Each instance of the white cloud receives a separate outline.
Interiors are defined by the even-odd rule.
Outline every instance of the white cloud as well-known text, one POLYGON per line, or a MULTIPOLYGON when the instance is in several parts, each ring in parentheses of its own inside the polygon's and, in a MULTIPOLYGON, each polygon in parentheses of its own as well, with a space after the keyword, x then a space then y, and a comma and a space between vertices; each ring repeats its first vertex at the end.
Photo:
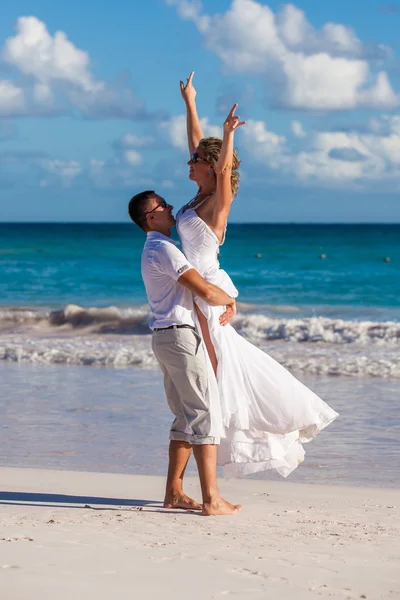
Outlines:
MULTIPOLYGON (((307 20, 304 11, 291 4, 285 4, 276 17, 276 24, 279 34, 287 49, 313 54, 322 52, 326 52, 334 56, 348 56, 360 58, 365 54, 366 49, 356 35, 353 29, 342 24, 328 22, 318 32, 307 20)), ((385 49, 388 54, 390 49, 385 49)))
POLYGON ((141 136, 131 133, 127 133, 114 143, 114 147, 119 148, 141 148, 148 147, 153 145, 155 141, 154 137, 150 136, 141 136))
POLYGON ((185 115, 180 115, 171 118, 171 119, 160 124, 160 128, 166 135, 173 146, 182 150, 187 149, 186 126, 186 119, 185 115))
POLYGON ((280 35, 286 47, 294 49, 299 47, 303 47, 305 40, 310 39, 310 37, 314 37, 314 32, 312 26, 307 21, 303 11, 291 4, 286 4, 277 18, 277 26, 280 32, 280 35))
POLYGON ((56 159, 48 159, 39 161, 39 165, 43 170, 56 177, 60 179, 65 186, 69 186, 76 177, 82 173, 83 169, 80 163, 76 161, 72 160, 68 161, 64 161, 56 159))
POLYGON ((296 138, 302 138, 306 137, 306 134, 301 123, 300 122, 295 120, 296 121, 292 121, 291 126, 292 131, 296 138))
POLYGON ((360 91, 359 95, 360 103, 361 105, 373 108, 380 108, 384 107, 389 108, 393 108, 399 104, 399 97, 394 92, 390 84, 388 76, 386 72, 379 72, 375 85, 368 89, 360 91))
POLYGON ((272 169, 277 169, 282 165, 283 158, 287 151, 286 146, 287 141, 284 136, 280 136, 269 130, 263 121, 248 120, 242 132, 244 145, 250 154, 254 154, 263 161, 272 169))
POLYGON ((26 187, 27 184, 33 188, 65 188, 83 190, 98 189, 115 193, 119 190, 123 194, 132 194, 142 189, 151 189, 164 188, 165 190, 174 188, 174 183, 170 178, 177 175, 170 169, 160 170, 159 166, 137 167, 141 162, 141 156, 134 150, 126 150, 134 154, 129 154, 127 162, 121 153, 106 159, 92 158, 84 162, 54 158, 50 158, 42 153, 32 152, 0 152, 0 170, 1 186, 7 183, 12 186, 26 187))
POLYGON ((140 173, 134 168, 141 163, 141 158, 131 155, 130 160, 125 160, 124 156, 117 158, 104 161, 95 159, 91 159, 87 173, 89 177, 89 181, 98 189, 115 191, 120 190, 126 193, 126 188, 150 188, 155 185, 154 181, 151 177, 147 177, 147 172, 143 175, 140 169, 140 173))
POLYGON ((71 89, 68 94, 70 102, 87 118, 136 118, 147 119, 157 117, 157 114, 151 114, 147 113, 143 101, 137 100, 131 89, 105 87, 90 91, 71 89))
POLYGON ((33 91, 33 95, 35 102, 39 105, 46 105, 51 106, 53 103, 54 97, 51 89, 48 84, 43 83, 39 83, 34 85, 33 91))
MULTIPOLYGON (((161 130, 168 140, 173 146, 182 150, 187 150, 188 146, 187 142, 186 125, 186 115, 180 115, 173 117, 167 121, 162 122, 160 125, 161 130)), ((201 126, 206 137, 212 136, 222 138, 222 127, 210 123, 208 117, 199 119, 201 126)))
POLYGON ((91 159, 89 163, 89 173, 94 176, 100 175, 102 172, 105 165, 105 161, 96 159, 91 159))
POLYGON ((136 166, 142 163, 143 161, 142 157, 138 151, 132 149, 130 150, 126 150, 123 155, 125 162, 132 166, 136 166))
POLYGON ((154 145, 156 139, 152 136, 146 135, 138 135, 134 133, 126 133, 112 143, 112 145, 115 151, 115 157, 111 162, 115 165, 126 164, 134 167, 143 163, 143 155, 137 150, 148 148, 154 145))
POLYGON ((0 117, 23 113, 25 106, 25 95, 23 90, 14 85, 11 81, 5 80, 0 80, 0 117))
MULTIPOLYGON (((340 187, 352 185, 359 187, 366 187, 374 183, 381 185, 385 183, 398 189, 400 185, 400 116, 383 116, 373 124, 374 131, 365 132, 353 131, 318 131, 303 139, 303 146, 298 152, 292 149, 285 138, 269 131, 265 123, 249 121, 243 131, 243 144, 250 158, 271 170, 305 183, 340 187)), ((297 122, 299 130, 303 131, 301 123, 297 122)))
POLYGON ((126 133, 122 139, 122 143, 127 147, 143 147, 151 145, 154 141, 154 138, 150 136, 139 136, 132 134, 126 133))
POLYGON ((187 20, 195 20, 198 27, 202 30, 207 28, 209 21, 209 16, 202 16, 201 13, 202 7, 201 0, 166 0, 167 5, 177 6, 177 11, 181 18, 187 20))
POLYGON ((166 179, 161 181, 160 186, 166 189, 173 189, 175 186, 173 182, 170 180, 166 179))
POLYGON ((345 52, 350 54, 357 55, 362 53, 362 45, 352 29, 341 24, 328 23, 324 25, 322 32, 322 39, 331 45, 332 51, 341 52, 345 52))
POLYGON ((95 82, 88 70, 90 62, 88 54, 74 46, 68 39, 65 33, 61 31, 56 32, 53 38, 48 32, 45 24, 34 16, 28 17, 19 17, 16 27, 17 32, 15 36, 6 40, 3 56, 3 60, 16 67, 23 73, 34 76, 42 83, 46 84, 54 80, 64 81, 73 84, 86 91, 93 91, 104 85, 100 82, 95 82))
POLYGON ((217 54, 229 71, 246 72, 263 72, 279 60, 285 51, 285 46, 278 33, 274 14, 269 7, 250 0, 233 0, 231 8, 224 14, 210 17, 205 28, 201 28, 198 19, 193 19, 195 23, 205 38, 205 42, 208 49, 217 54))
POLYGON ((93 158, 89 161, 88 167, 86 170, 89 179, 97 188, 106 189, 123 189, 131 186, 133 181, 137 181, 143 178, 141 174, 139 178, 138 172, 142 173, 143 169, 137 170, 138 166, 143 164, 143 157, 136 149, 128 149, 122 150, 118 147, 114 156, 106 160, 101 160, 93 158))
POLYGON ((78 109, 82 115, 88 118, 124 118, 159 119, 160 115, 147 113, 143 102, 137 99, 131 89, 120 84, 111 86, 95 78, 90 69, 90 58, 87 52, 76 47, 62 30, 51 35, 47 29, 46 24, 33 16, 19 17, 16 26, 16 35, 6 40, 1 59, 24 76, 24 87, 28 100, 25 114, 44 114, 78 109))
POLYGON ((307 56, 300 54, 289 54, 283 64, 283 71, 287 77, 286 89, 282 95, 282 99, 285 105, 303 109, 344 109, 355 108, 359 102, 359 90, 369 75, 369 67, 365 61, 357 60, 350 60, 343 58, 334 58, 325 53, 307 56))
POLYGON ((70 187, 77 184, 79 177, 79 186, 90 184, 97 188, 111 190, 124 189, 133 185, 133 182, 140 182, 146 178, 138 177, 135 173, 134 167, 142 162, 141 157, 135 150, 128 150, 125 156, 112 158, 108 160, 104 160, 93 158, 90 159, 87 164, 82 164, 76 160, 38 159, 35 160, 36 169, 39 169, 39 176, 38 181, 40 187, 48 187, 62 184, 63 187, 70 187))
POLYGON ((255 0, 233 0, 228 10, 224 13, 211 16, 202 14, 201 2, 184 0, 167 0, 168 4, 175 5, 181 17, 194 22, 204 39, 205 46, 219 57, 227 71, 246 74, 252 71, 268 79, 275 104, 296 109, 331 110, 353 109, 360 106, 385 109, 399 105, 399 96, 392 90, 387 73, 383 71, 375 77, 369 59, 382 59, 390 54, 390 50, 382 46, 363 45, 352 29, 342 24, 327 22, 320 30, 316 30, 307 20, 304 12, 292 4, 286 4, 277 15, 267 6, 255 0))

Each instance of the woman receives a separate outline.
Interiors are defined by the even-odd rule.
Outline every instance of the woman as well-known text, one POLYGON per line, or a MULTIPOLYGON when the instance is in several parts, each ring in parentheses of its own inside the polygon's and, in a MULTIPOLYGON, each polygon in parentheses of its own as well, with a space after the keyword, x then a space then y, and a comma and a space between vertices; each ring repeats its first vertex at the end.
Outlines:
MULTIPOLYGON (((274 469, 285 477, 304 460, 303 442, 307 442, 339 415, 271 357, 245 340, 229 324, 221 327, 220 318, 223 309, 211 306, 196 297, 195 305, 203 337, 218 383, 223 423, 226 435, 221 442, 218 455, 218 464, 224 465, 227 476, 239 476, 267 469, 274 469)), ((235 104, 224 123, 223 141, 212 137, 204 138, 196 108, 192 71, 185 85, 180 81, 181 93, 186 105, 189 152, 189 178, 197 183, 198 191, 195 197, 177 213, 177 228, 183 251, 193 266, 209 281, 225 290, 232 297, 239 295, 227 273, 219 268, 218 251, 225 238, 226 224, 232 201, 238 189, 239 177, 237 170, 239 163, 233 144, 235 130, 246 123, 235 116, 235 104)))

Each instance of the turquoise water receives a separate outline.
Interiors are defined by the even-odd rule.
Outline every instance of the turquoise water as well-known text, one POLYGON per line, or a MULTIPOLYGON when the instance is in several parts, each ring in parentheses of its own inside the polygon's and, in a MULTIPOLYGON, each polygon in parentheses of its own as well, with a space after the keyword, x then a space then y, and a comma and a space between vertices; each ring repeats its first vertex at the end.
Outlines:
MULTIPOLYGON (((296 307, 301 315, 309 316, 313 314, 349 318, 399 319, 400 315, 400 225, 247 225, 231 224, 228 230, 227 241, 221 249, 220 261, 222 266, 231 276, 240 293, 239 299, 243 302, 275 307, 296 307), (390 262, 384 262, 385 257, 390 257, 390 262)), ((132 224, 0 224, 0 303, 4 306, 29 306, 58 308, 70 303, 82 306, 130 306, 147 302, 140 274, 140 255, 145 235, 132 224)))
MULTIPOLYGON (((317 375, 350 375, 400 379, 400 225, 234 225, 229 225, 227 239, 221 249, 220 264, 231 276, 239 291, 238 313, 232 324, 240 334, 270 354, 290 370, 317 375)), ((128 366, 147 369, 157 367, 150 349, 147 301, 140 271, 140 260, 145 234, 134 225, 82 224, 3 225, 0 229, 0 360, 49 364, 128 366)))

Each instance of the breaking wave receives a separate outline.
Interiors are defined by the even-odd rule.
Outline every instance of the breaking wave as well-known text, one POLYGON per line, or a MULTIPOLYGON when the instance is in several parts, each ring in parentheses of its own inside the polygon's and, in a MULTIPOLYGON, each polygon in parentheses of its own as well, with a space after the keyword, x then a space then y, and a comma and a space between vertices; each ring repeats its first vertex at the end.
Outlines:
MULTIPOLYGON (((279 340, 298 343, 313 343, 375 345, 391 346, 400 345, 400 323, 392 321, 362 321, 335 319, 324 317, 298 318, 277 318, 249 312, 239 312, 232 324, 241 335, 255 342, 279 340)), ((0 308, 0 332, 6 332, 47 329, 54 331, 80 332, 106 334, 142 334, 151 333, 148 326, 149 318, 148 307, 118 308, 113 306, 101 308, 93 307, 85 308, 70 304, 59 310, 39 310, 19 308, 0 308)))
MULTIPOLYGON (((156 369, 157 364, 150 347, 149 315, 147 306, 127 308, 108 307, 102 308, 85 308, 74 305, 68 305, 59 310, 39 310, 28 308, 0 308, 0 360, 18 362, 109 367, 131 367, 143 369, 156 369)), ((335 319, 324 317, 302 318, 277 318, 253 312, 253 308, 244 307, 232 323, 240 334, 265 351, 291 371, 314 374, 362 376, 369 377, 400 378, 400 323, 386 321, 362 321, 335 319)))
POLYGON ((245 337, 254 340, 281 340, 299 343, 359 344, 364 345, 374 344, 391 346, 400 344, 400 323, 391 322, 358 321, 350 320, 334 319, 323 317, 280 319, 252 314, 248 315, 239 315, 234 323, 235 329, 245 337))
POLYGON ((92 333, 145 333, 149 332, 148 322, 149 314, 147 307, 141 307, 121 309, 113 306, 101 308, 93 307, 85 308, 71 304, 61 309, 44 311, 39 309, 10 308, 0 309, 0 331, 10 331, 17 327, 28 328, 46 328, 68 330, 78 330, 85 329, 92 333))

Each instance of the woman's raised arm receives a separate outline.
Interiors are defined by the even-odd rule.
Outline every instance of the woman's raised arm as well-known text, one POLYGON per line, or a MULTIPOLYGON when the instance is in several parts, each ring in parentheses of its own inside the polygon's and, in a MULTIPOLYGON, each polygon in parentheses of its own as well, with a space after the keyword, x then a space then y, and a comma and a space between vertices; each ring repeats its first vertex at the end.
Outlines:
POLYGON ((183 81, 180 81, 180 86, 181 94, 186 106, 186 113, 187 133, 189 152, 191 156, 201 140, 204 136, 200 123, 199 117, 198 116, 195 98, 197 94, 192 82, 194 74, 193 70, 188 77, 186 85, 184 85, 183 81))
POLYGON ((223 129, 223 141, 216 168, 217 187, 216 192, 216 212, 225 221, 229 213, 232 200, 231 178, 234 146, 234 135, 237 128, 245 124, 245 121, 240 121, 240 117, 234 115, 238 104, 235 104, 232 108, 224 122, 223 129))

